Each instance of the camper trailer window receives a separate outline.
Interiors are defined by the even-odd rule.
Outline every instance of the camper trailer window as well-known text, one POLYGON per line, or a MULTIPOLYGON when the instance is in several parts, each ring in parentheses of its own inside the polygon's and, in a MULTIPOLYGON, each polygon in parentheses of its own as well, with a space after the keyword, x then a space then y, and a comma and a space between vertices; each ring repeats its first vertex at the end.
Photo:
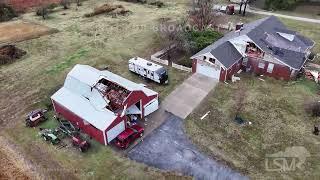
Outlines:
POLYGON ((156 71, 157 73, 158 74, 163 75, 161 74, 166 74, 167 73, 165 68, 161 67, 163 68, 161 68, 156 71))

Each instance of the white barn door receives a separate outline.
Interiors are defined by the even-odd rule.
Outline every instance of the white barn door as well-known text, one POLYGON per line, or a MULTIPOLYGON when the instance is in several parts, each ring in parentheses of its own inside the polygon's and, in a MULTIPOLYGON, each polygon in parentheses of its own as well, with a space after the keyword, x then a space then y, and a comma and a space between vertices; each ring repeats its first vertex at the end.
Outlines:
POLYGON ((118 136, 119 134, 125 130, 125 123, 126 122, 122 121, 114 127, 108 131, 107 132, 107 139, 108 143, 118 136))

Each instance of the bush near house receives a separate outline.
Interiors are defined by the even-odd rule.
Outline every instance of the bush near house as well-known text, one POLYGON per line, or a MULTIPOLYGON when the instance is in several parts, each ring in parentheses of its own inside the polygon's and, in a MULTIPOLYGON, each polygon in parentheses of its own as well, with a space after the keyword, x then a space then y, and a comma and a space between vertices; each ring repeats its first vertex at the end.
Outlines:
POLYGON ((15 11, 12 7, 2 3, 0 3, 0 22, 8 21, 15 17, 17 17, 17 15, 15 11))
POLYGON ((214 42, 221 38, 223 35, 216 31, 214 31, 210 29, 207 29, 203 31, 197 31, 193 30, 189 31, 186 32, 187 40, 188 40, 191 47, 190 47, 192 52, 195 53, 203 49, 214 42))

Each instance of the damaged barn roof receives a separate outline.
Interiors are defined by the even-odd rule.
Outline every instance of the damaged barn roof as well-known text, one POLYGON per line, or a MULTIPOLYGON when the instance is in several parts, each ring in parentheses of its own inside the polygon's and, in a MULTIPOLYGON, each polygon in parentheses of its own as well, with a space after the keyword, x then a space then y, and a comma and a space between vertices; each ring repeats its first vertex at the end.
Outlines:
POLYGON ((87 65, 76 65, 68 74, 65 81, 64 86, 55 93, 51 98, 55 102, 64 107, 91 124, 95 127, 100 130, 104 130, 111 125, 118 115, 106 108, 108 102, 104 98, 102 94, 95 88, 93 88, 98 82, 102 78, 103 78, 117 84, 130 91, 140 91, 144 92, 148 96, 157 95, 158 93, 145 87, 141 84, 137 84, 113 73, 108 71, 101 71, 87 65))

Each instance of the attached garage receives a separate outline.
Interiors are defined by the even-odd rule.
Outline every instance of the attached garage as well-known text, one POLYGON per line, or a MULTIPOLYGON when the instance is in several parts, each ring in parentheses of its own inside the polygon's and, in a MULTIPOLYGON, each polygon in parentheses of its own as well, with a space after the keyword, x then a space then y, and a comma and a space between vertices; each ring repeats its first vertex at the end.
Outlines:
POLYGON ((221 70, 220 68, 209 63, 204 61, 199 60, 197 61, 196 72, 209 77, 219 80, 220 76, 221 70))
POLYGON ((235 51, 233 45, 229 41, 225 42, 219 42, 219 40, 214 44, 209 46, 190 58, 194 60, 193 61, 192 68, 194 73, 199 73, 212 78, 216 79, 220 81, 224 81, 231 78, 232 75, 240 69, 239 62, 241 62, 243 57, 236 49, 235 51))

